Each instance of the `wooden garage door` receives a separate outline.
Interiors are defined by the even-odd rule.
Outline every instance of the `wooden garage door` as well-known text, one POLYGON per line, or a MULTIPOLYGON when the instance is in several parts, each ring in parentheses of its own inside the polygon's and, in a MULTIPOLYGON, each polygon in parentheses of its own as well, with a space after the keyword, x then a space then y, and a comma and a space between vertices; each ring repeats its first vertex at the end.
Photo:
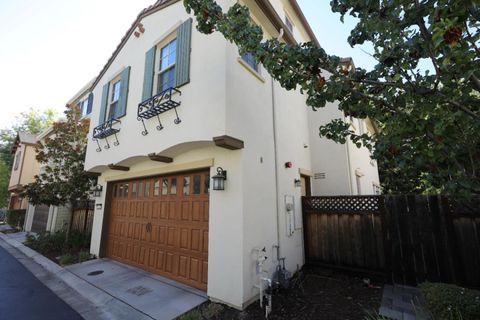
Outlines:
POLYGON ((108 257, 133 265, 203 290, 207 290, 208 257, 209 184, 209 172, 205 171, 195 172, 126 181, 114 183, 111 198, 111 209, 109 217, 107 245, 106 253, 108 257))
POLYGON ((31 230, 38 233, 45 232, 47 224, 49 211, 49 206, 45 205, 38 205, 34 207, 34 212, 32 225, 31 230))

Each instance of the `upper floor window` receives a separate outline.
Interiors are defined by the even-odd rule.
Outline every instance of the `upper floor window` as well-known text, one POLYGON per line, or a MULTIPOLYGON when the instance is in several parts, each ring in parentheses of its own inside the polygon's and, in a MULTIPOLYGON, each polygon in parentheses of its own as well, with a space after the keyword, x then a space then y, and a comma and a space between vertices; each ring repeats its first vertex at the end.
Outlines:
POLYGON ((115 115, 118 114, 118 104, 120 96, 121 82, 119 79, 117 80, 112 81, 111 85, 112 89, 111 90, 111 94, 109 106, 108 119, 112 119, 115 118, 115 115))
POLYGON ((158 72, 157 79, 157 94, 171 87, 175 87, 175 75, 176 53, 177 39, 174 39, 160 49, 160 55, 158 72))
POLYGON ((177 88, 186 84, 190 81, 190 64, 192 19, 190 18, 179 25, 171 34, 167 36, 145 53, 145 62, 144 77, 142 95, 142 102, 147 100, 167 89, 172 88, 177 88))
POLYGON ((14 170, 17 170, 19 167, 21 156, 21 151, 18 151, 15 158, 14 170))
POLYGON ((259 65, 256 61, 251 53, 247 53, 243 55, 242 56, 242 60, 246 62, 251 68, 257 72, 259 72, 259 65))
POLYGON ((289 31, 292 32, 293 32, 293 24, 288 16, 289 15, 285 15, 285 24, 289 31))
POLYGON ((85 98, 82 101, 81 99, 78 105, 79 105, 81 116, 84 117, 91 113, 92 109, 93 96, 91 94, 85 98))

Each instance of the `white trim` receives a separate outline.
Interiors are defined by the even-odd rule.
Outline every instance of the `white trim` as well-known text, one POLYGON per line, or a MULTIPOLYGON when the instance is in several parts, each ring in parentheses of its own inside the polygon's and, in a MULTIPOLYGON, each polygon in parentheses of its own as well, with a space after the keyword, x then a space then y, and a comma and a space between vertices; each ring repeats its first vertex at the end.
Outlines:
POLYGON ((165 32, 158 38, 153 42, 151 46, 154 47, 155 45, 155 47, 162 42, 174 32, 176 32, 176 29, 184 22, 181 20, 176 23, 169 29, 165 32))
POLYGON ((120 174, 112 176, 105 177, 104 181, 109 182, 128 179, 132 178, 143 177, 165 174, 166 173, 172 173, 176 172, 187 171, 209 167, 214 167, 214 158, 208 159, 179 164, 168 165, 163 167, 156 168, 148 170, 138 171, 134 171, 120 174))
MULTIPOLYGON (((245 68, 259 80, 264 83, 265 83, 265 78, 261 75, 259 71, 258 72, 255 70, 246 62, 240 57, 238 57, 237 60, 241 65, 245 68)), ((258 67, 260 71, 260 64, 258 64, 258 67)))

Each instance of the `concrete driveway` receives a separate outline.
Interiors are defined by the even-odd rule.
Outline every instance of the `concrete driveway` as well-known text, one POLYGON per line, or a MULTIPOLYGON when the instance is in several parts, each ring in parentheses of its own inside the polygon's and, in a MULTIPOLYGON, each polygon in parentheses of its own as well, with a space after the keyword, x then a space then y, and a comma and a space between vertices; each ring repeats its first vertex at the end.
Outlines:
POLYGON ((201 291, 178 283, 160 276, 149 273, 137 268, 131 267, 117 262, 110 259, 97 259, 67 267, 66 269, 96 287, 104 291, 148 316, 154 319, 173 319, 201 304, 207 300, 206 293, 201 291))

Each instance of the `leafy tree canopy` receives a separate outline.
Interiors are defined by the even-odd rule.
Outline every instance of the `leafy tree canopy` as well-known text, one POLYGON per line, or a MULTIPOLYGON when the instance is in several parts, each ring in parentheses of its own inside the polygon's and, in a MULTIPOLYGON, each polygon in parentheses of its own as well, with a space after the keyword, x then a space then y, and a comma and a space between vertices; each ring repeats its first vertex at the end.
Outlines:
POLYGON ((94 182, 94 179, 84 174, 84 164, 87 142, 87 137, 89 126, 89 121, 81 118, 78 108, 74 107, 69 107, 65 112, 66 120, 55 122, 52 127, 52 132, 40 143, 37 149, 37 158, 41 167, 40 174, 35 177, 35 182, 27 185, 25 194, 29 199, 32 204, 60 205, 73 204, 77 201, 84 201, 88 200, 89 192, 94 182))
POLYGON ((480 9, 474 0, 331 0, 332 11, 338 13, 342 21, 347 14, 359 19, 348 40, 351 46, 360 45, 369 42, 373 45, 373 56, 379 63, 371 70, 345 67, 340 58, 329 54, 312 43, 290 44, 264 36, 262 28, 252 23, 248 8, 237 3, 226 12, 213 0, 183 0, 188 12, 193 12, 197 20, 197 29, 207 35, 217 30, 228 40, 238 46, 240 54, 250 52, 286 90, 298 89, 307 96, 307 105, 315 110, 325 106, 327 102, 339 101, 339 108, 348 116, 373 119, 381 131, 374 136, 356 134, 345 119, 337 119, 321 127, 320 135, 341 143, 349 139, 359 146, 367 146, 382 168, 382 184, 386 192, 437 192, 467 197, 480 192, 480 31, 480 9), (428 70, 422 70, 418 64, 429 64, 428 70))

